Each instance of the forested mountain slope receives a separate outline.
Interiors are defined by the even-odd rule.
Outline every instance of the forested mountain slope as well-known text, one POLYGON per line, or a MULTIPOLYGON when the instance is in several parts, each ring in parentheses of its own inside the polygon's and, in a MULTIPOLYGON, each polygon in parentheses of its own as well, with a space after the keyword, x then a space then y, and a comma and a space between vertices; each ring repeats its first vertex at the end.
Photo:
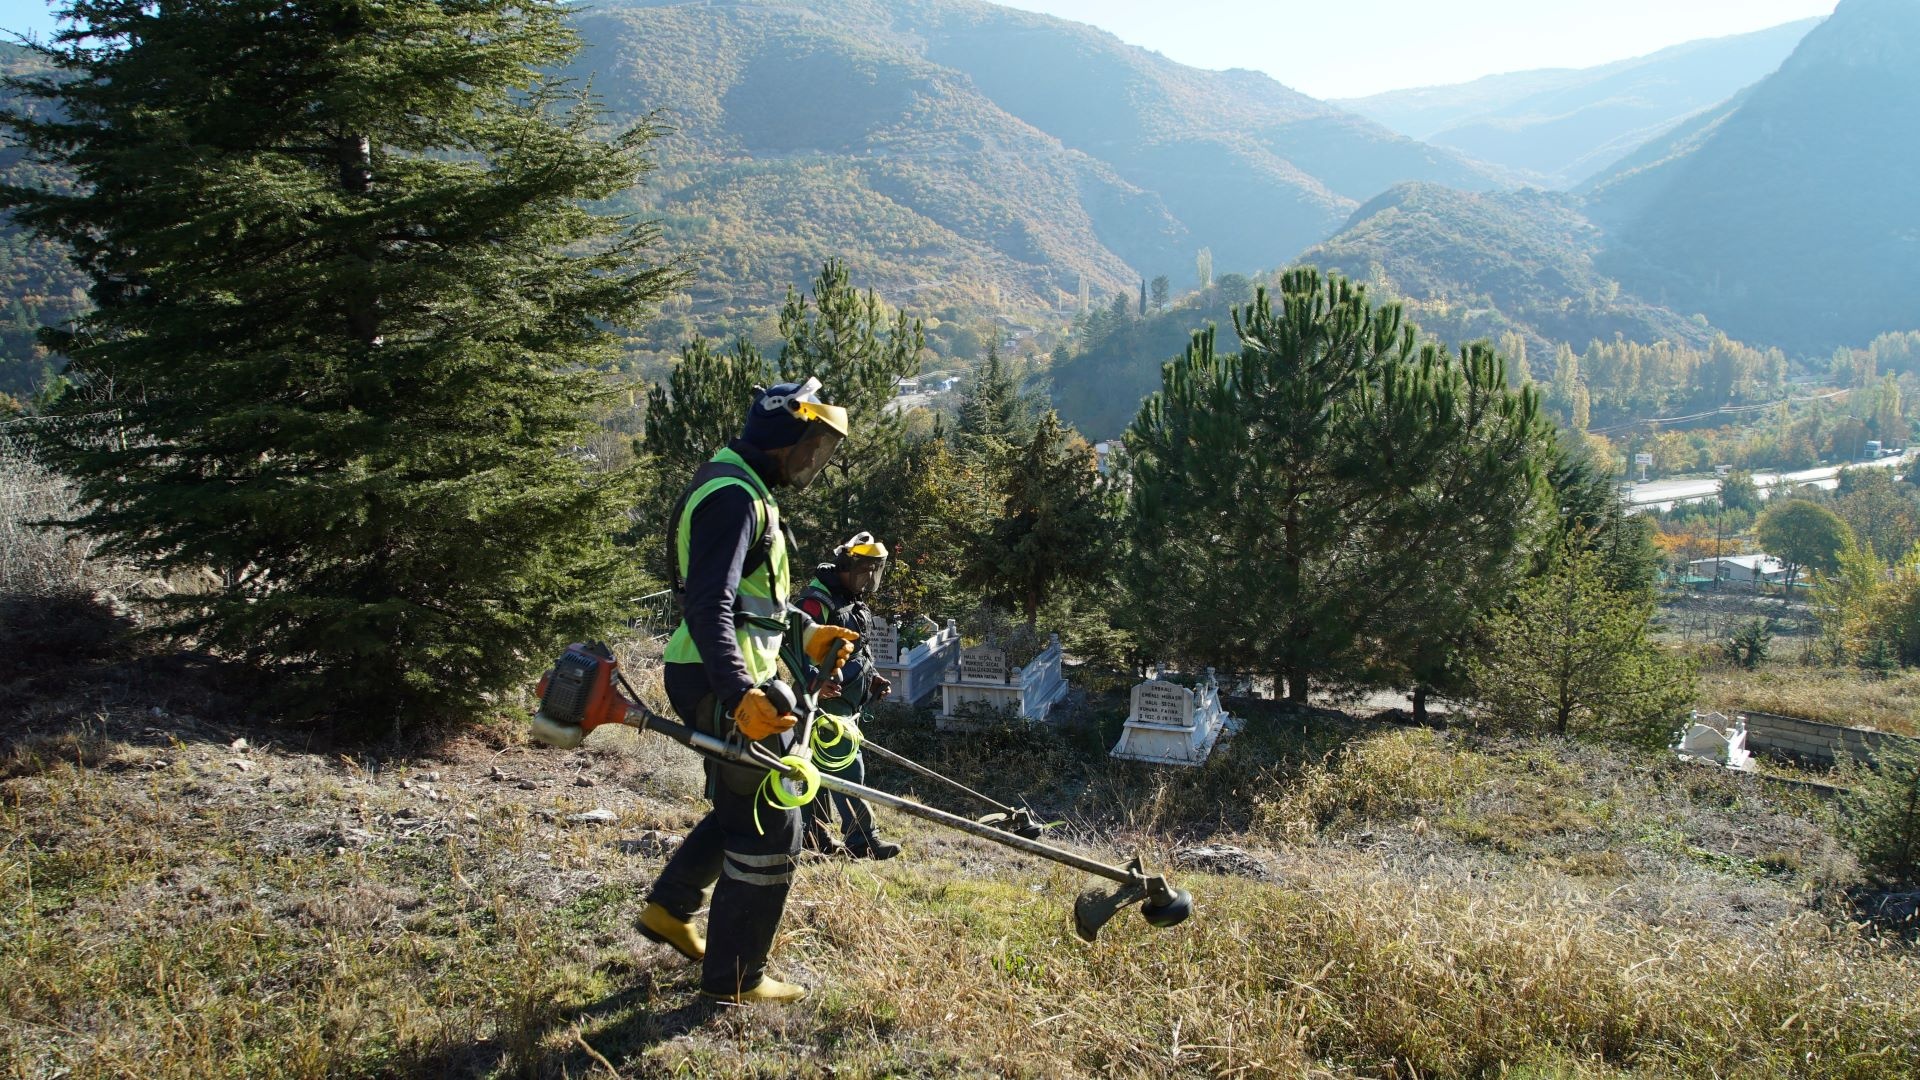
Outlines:
MULTIPOLYGON (((84 306, 85 279, 71 268, 59 250, 0 220, 0 393, 19 400, 31 395, 57 363, 35 344, 36 328, 47 322, 57 322, 84 306)), ((20 150, 0 145, 0 183, 39 184, 52 179, 44 169, 24 160, 20 150)), ((37 73, 41 66, 27 51, 15 45, 0 42, 0 77, 20 77, 37 73)))
POLYGON ((1589 213, 1609 230, 1608 250, 1598 265, 1650 300, 1698 309, 1736 337, 1818 355, 1841 345, 1864 346, 1879 333, 1920 327, 1920 201, 1913 198, 1920 151, 1920 5, 1910 0, 1842 0, 1831 18, 1808 36, 1782 68, 1738 102, 1593 185, 1589 213))
POLYGON ((1303 253, 1301 261, 1338 271, 1403 301, 1423 328, 1452 343, 1519 333, 1535 351, 1548 352, 1559 342, 1582 348, 1591 340, 1667 341, 1700 348, 1712 339, 1706 323, 1637 298, 1594 266, 1602 245, 1602 233, 1584 217, 1578 197, 1541 191, 1471 194, 1427 184, 1402 185, 1363 206, 1340 233, 1303 253))
MULTIPOLYGON (((1488 171, 1249 72, 1210 72, 1184 67, 1085 25, 970 0, 779 0, 767 3, 609 1, 583 9, 576 21, 586 46, 569 70, 623 125, 653 114, 670 132, 657 145, 658 172, 627 198, 628 208, 663 223, 668 248, 693 255, 699 271, 693 288, 632 340, 639 361, 655 363, 692 333, 760 332, 790 285, 805 284, 826 257, 845 257, 855 277, 893 302, 951 321, 1035 326, 1078 307, 1082 290, 1099 300, 1159 274, 1190 281, 1197 249, 1209 246, 1221 271, 1274 265, 1336 230, 1358 204, 1400 181, 1419 179, 1483 189, 1495 182, 1488 171)), ((47 289, 23 279, 51 271, 41 254, 10 251, 4 271, 31 324, 47 289)), ((9 370, 25 370, 23 345, 7 339, 9 370)))
POLYGON ((924 311, 1012 316, 1075 308, 1082 285, 1097 299, 1161 273, 1188 280, 1197 248, 1210 247, 1221 270, 1275 265, 1337 229, 1358 203, 1403 180, 1423 179, 1482 189, 1494 183, 1487 171, 1248 72, 1208 72, 1181 66, 1088 26, 969 0, 789 0, 777 3, 668 3, 638 0, 592 8, 578 22, 589 46, 574 66, 621 120, 658 110, 675 132, 660 145, 661 170, 635 204, 664 221, 671 243, 707 254, 691 306, 648 334, 657 341, 727 321, 742 325, 830 255, 846 256, 857 278, 924 311))

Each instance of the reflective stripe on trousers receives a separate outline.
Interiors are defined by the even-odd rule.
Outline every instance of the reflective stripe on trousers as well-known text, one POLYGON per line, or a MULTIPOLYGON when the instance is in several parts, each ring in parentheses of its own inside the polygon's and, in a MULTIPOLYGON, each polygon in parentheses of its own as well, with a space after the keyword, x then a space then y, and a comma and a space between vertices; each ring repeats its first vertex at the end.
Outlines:
POLYGON ((722 875, 752 886, 779 886, 789 884, 792 880, 795 861, 792 856, 780 853, 761 855, 737 852, 730 849, 725 851, 725 857, 722 868, 722 875))

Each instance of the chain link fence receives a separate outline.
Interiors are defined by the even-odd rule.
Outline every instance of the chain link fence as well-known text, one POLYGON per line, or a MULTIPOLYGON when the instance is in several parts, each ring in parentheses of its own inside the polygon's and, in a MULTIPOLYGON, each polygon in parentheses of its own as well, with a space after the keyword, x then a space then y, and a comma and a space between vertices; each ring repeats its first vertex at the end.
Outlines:
POLYGON ((72 484, 37 461, 31 449, 35 426, 49 422, 38 418, 18 418, 0 422, 0 593, 33 596, 98 588, 116 575, 98 557, 98 541, 51 523, 77 514, 81 508, 72 484))

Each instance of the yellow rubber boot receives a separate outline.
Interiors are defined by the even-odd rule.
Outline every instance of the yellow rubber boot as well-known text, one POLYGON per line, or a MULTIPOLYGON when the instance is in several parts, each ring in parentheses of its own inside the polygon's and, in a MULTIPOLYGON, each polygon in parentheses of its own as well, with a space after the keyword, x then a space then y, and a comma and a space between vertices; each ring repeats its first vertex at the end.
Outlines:
POLYGON ((689 960, 700 961, 705 957, 706 945, 704 938, 687 922, 678 918, 657 903, 649 903, 639 917, 639 932, 648 939, 669 946, 689 960))
POLYGON ((787 1004, 799 1001, 808 994, 808 988, 802 985, 783 982, 764 975, 760 982, 750 989, 732 994, 718 994, 702 991, 703 996, 718 1000, 739 1004, 770 1003, 777 1004, 787 1004))

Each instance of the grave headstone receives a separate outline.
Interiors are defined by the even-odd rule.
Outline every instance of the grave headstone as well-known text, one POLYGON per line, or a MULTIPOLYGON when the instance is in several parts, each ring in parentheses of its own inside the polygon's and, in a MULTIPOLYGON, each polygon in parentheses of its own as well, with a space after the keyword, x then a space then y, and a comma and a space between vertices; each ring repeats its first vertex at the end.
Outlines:
POLYGON ((983 645, 962 649, 959 661, 961 682, 1003 684, 1009 683, 1008 661, 1005 650, 994 646, 983 645))
POLYGON ((961 648, 959 630, 950 619, 944 628, 926 619, 930 632, 926 639, 904 651, 899 648, 899 626, 877 619, 872 634, 876 669, 893 683, 893 701, 916 705, 933 693, 957 658, 961 648))
POLYGON ((883 618, 876 617, 872 621, 869 631, 868 640, 876 666, 893 666, 899 664, 899 629, 883 618))
POLYGON ((1155 679, 1136 685, 1131 696, 1132 706, 1118 742, 1110 754, 1117 758, 1162 764, 1197 765, 1206 761, 1221 735, 1237 729, 1237 724, 1220 708, 1218 684, 1211 669, 1198 689, 1189 689, 1172 682, 1155 679))
POLYGON ((1160 724, 1175 727, 1191 727, 1194 705, 1192 692, 1173 683, 1155 680, 1137 685, 1133 692, 1132 718, 1144 723, 1160 724))
POLYGON ((973 709, 1007 710, 1029 721, 1046 721, 1054 705, 1067 696, 1069 689, 1063 676, 1063 648, 1057 635, 1051 635, 1048 646, 1018 670, 1011 669, 1005 649, 989 644, 961 650, 942 684, 942 708, 935 721, 939 730, 964 730, 976 725, 969 715, 973 709))

